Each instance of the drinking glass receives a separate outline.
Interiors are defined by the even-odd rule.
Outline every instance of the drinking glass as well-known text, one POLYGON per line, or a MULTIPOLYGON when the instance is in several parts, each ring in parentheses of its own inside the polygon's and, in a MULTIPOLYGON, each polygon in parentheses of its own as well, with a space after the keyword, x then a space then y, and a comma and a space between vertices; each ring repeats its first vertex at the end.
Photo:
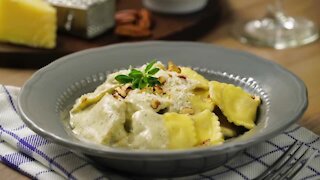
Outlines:
POLYGON ((267 7, 267 14, 263 18, 240 22, 235 23, 232 28, 232 34, 239 40, 244 43, 249 43, 255 45, 266 46, 271 47, 277 49, 282 49, 300 46, 313 42, 319 38, 319 31, 315 23, 305 18, 301 17, 292 17, 285 14, 282 7, 284 1, 280 0, 276 0, 275 2, 267 7))

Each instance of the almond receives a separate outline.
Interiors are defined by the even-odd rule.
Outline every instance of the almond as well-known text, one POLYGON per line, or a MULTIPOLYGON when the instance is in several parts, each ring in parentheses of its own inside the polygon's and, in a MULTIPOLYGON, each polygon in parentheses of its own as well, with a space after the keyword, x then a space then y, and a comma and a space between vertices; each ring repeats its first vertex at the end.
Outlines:
POLYGON ((151 14, 148 10, 144 9, 141 9, 138 13, 139 19, 137 25, 142 28, 144 29, 148 29, 151 28, 151 14))
POLYGON ((169 71, 173 71, 179 73, 181 73, 181 68, 176 65, 170 60, 168 63, 168 69, 169 71))
POLYGON ((144 29, 136 25, 128 24, 124 24, 126 25, 120 25, 116 27, 115 32, 118 35, 132 37, 147 37, 151 35, 151 31, 148 29, 144 29))
POLYGON ((128 9, 126 10, 122 10, 117 12, 115 16, 115 20, 117 25, 128 24, 132 24, 136 23, 136 22, 138 19, 138 11, 133 9, 128 9))
POLYGON ((178 75, 179 78, 183 79, 187 79, 187 77, 183 75, 178 75))
POLYGON ((154 86, 153 88, 155 93, 162 95, 164 93, 163 89, 159 86, 154 86))
POLYGON ((123 98, 119 95, 120 94, 116 92, 112 94, 114 98, 118 99, 123 98))
POLYGON ((164 76, 160 76, 158 79, 158 81, 162 84, 164 84, 166 82, 166 78, 164 76))
POLYGON ((157 109, 161 103, 160 102, 160 101, 153 99, 151 102, 151 106, 153 109, 157 109))

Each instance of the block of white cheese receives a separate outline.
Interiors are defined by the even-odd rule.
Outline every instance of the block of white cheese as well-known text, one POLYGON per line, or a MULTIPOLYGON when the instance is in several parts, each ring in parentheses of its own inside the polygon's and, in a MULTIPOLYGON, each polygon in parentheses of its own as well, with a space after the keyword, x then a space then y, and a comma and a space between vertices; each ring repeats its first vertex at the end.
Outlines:
POLYGON ((29 46, 33 47, 46 48, 54 48, 56 45, 56 35, 57 23, 56 9, 43 0, 0 0, 0 41, 29 46))

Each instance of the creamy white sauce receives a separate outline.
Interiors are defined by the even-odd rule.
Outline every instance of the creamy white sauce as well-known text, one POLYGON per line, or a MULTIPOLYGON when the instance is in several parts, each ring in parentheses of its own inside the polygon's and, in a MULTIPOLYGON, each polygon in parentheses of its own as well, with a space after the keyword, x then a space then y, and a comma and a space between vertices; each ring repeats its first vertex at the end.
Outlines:
POLYGON ((167 135, 166 130, 164 126, 162 116, 158 114, 151 110, 140 110, 135 112, 132 116, 132 131, 130 135, 129 134, 129 139, 128 143, 131 148, 138 149, 165 149, 167 146, 167 135))
POLYGON ((70 122, 71 127, 73 128, 73 132, 79 136, 92 142, 103 144, 108 144, 119 140, 127 136, 127 134, 123 127, 125 120, 125 111, 122 110, 125 109, 125 103, 117 100, 111 95, 105 95, 98 103, 87 108, 77 113, 71 113, 70 122))
POLYGON ((164 109, 172 105, 173 104, 172 100, 167 97, 149 93, 143 92, 137 89, 134 90, 129 92, 128 96, 123 100, 127 103, 127 106, 131 106, 129 108, 135 111, 144 109, 148 110, 152 110, 156 112, 162 109, 164 109), (159 108, 153 109, 151 106, 151 101, 154 101, 152 100, 156 100, 160 102, 160 105, 157 107, 159 108))
MULTIPOLYGON (((192 106, 189 100, 192 95, 192 91, 199 82, 189 79, 181 78, 178 73, 161 70, 153 76, 156 77, 165 77, 166 81, 161 87, 165 93, 163 94, 144 92, 139 89, 131 90, 124 99, 117 99, 110 94, 111 90, 115 89, 119 85, 115 78, 118 74, 123 74, 127 75, 131 69, 120 71, 107 76, 107 80, 92 93, 84 95, 78 99, 93 98, 97 97, 103 93, 103 97, 96 102, 80 111, 75 112, 71 111, 70 116, 70 124, 75 134, 80 137, 89 141, 101 144, 105 144, 118 147, 124 147, 136 149, 165 149, 168 143, 166 129, 161 115, 157 114, 158 111, 165 109, 171 112, 178 112, 183 108, 192 106), (157 108, 151 107, 151 102, 155 100, 161 102, 157 108)), ((81 105, 82 101, 78 100, 73 109, 81 105)), ((154 66, 159 67, 164 66, 158 61, 154 66)), ((139 70, 143 71, 146 65, 143 65, 139 70)))

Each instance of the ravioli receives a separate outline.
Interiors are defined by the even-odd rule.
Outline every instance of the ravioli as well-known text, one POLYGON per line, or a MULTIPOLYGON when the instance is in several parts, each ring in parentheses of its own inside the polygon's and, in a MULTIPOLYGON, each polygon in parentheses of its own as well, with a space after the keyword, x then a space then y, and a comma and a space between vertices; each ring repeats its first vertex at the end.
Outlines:
POLYGON ((191 117, 194 121, 195 128, 199 145, 218 145, 223 143, 224 141, 223 135, 221 131, 220 124, 218 120, 218 118, 215 114, 208 110, 203 110, 205 111, 196 114, 191 117))
POLYGON ((209 81, 201 75, 195 71, 188 67, 181 67, 181 74, 184 75, 189 78, 198 82, 196 86, 198 88, 204 89, 208 89, 208 85, 209 81))
POLYGON ((194 95, 190 97, 190 99, 191 105, 195 112, 196 113, 202 112, 202 111, 206 110, 213 111, 215 105, 214 101, 210 98, 208 90, 200 89, 195 89, 193 92, 194 95))
POLYGON ((260 103, 260 98, 256 97, 253 97, 242 89, 231 84, 222 83, 215 81, 211 81, 209 84, 210 97, 214 100, 225 116, 227 117, 228 121, 234 123, 235 125, 242 126, 248 129, 252 129, 255 125, 255 121, 256 117, 257 109, 260 103))
POLYGON ((78 98, 71 111, 72 112, 78 112, 88 107, 89 106, 94 104, 101 100, 105 94, 109 93, 110 95, 114 89, 115 85, 111 85, 107 84, 103 83, 105 84, 100 85, 94 92, 83 95, 79 98, 78 98))
POLYGON ((135 112, 132 116, 132 120, 131 124, 132 128, 130 132, 131 132, 128 138, 128 143, 132 148, 137 149, 166 149, 168 141, 167 140, 167 133, 165 129, 163 121, 162 116, 153 111, 149 110, 140 110, 135 112))
POLYGON ((260 104, 260 98, 249 94, 239 87, 229 84, 208 80, 202 75, 188 67, 180 67, 170 62, 167 68, 160 62, 153 61, 140 67, 122 70, 108 75, 106 81, 93 92, 83 95, 77 99, 70 112, 70 123, 73 133, 82 140, 118 148, 139 149, 147 149, 151 150, 158 149, 186 149, 201 146, 212 146, 219 145, 225 142, 225 139, 235 137, 254 127, 257 113, 257 109, 260 104))
POLYGON ((194 126, 194 123, 190 116, 185 114, 180 114, 173 112, 169 113, 165 113, 163 117, 164 119, 164 123, 168 133, 168 140, 169 140, 168 144, 168 148, 171 149, 181 149, 190 148, 196 145, 197 143, 196 134, 194 126))
POLYGON ((89 140, 89 141, 101 144, 108 144, 116 142, 122 139, 127 136, 127 134, 124 128, 125 118, 125 112, 118 109, 123 109, 125 104, 123 102, 115 101, 112 95, 106 95, 97 103, 93 105, 82 111, 75 113, 71 113, 70 124, 73 129, 73 132, 78 135, 82 138, 89 140))

